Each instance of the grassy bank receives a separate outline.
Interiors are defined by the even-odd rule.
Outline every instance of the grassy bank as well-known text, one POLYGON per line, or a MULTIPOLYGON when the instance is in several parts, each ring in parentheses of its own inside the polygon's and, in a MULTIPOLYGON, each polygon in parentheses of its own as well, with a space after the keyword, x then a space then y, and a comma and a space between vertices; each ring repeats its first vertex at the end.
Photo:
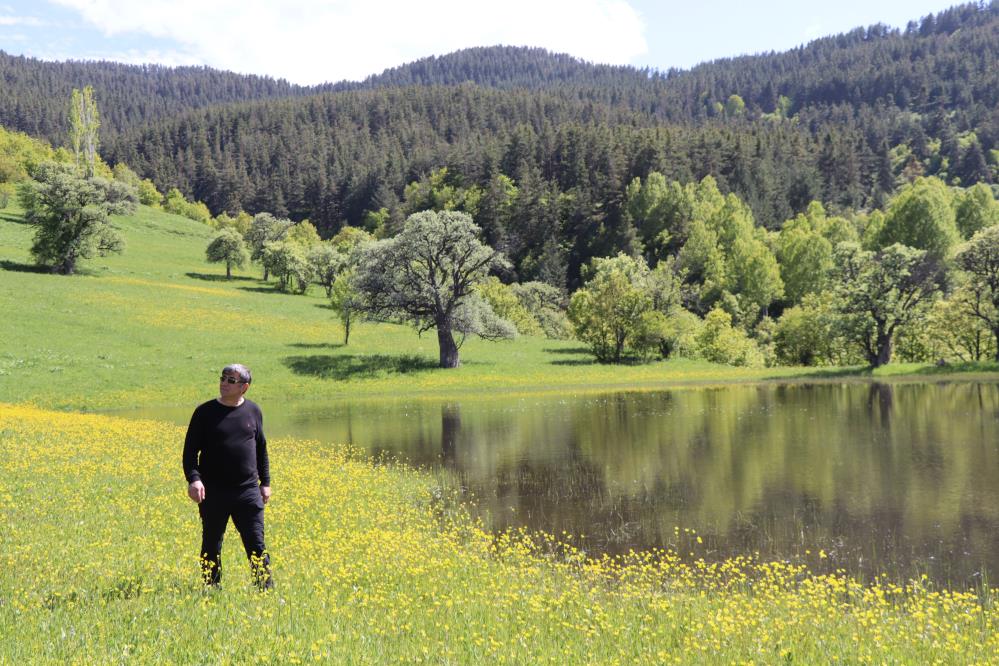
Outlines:
POLYGON ((295 440, 274 441, 275 497, 268 511, 268 543, 274 554, 276 593, 253 593, 237 539, 231 532, 224 554, 224 589, 205 595, 196 580, 197 514, 179 482, 177 451, 183 431, 161 424, 0 404, 0 455, 6 460, 0 495, 0 663, 299 663, 324 660, 340 663, 836 663, 994 663, 999 657, 996 610, 974 594, 930 590, 918 583, 904 590, 887 585, 864 588, 838 576, 813 577, 788 565, 738 561, 710 565, 686 554, 588 562, 572 551, 554 558, 516 538, 492 540, 455 510, 433 478, 392 464, 366 463, 350 453, 295 440))
MULTIPOLYGON (((319 289, 306 296, 281 294, 260 280, 256 266, 225 281, 223 267, 204 262, 204 250, 212 231, 199 223, 143 207, 134 215, 118 220, 127 244, 126 253, 82 262, 82 275, 67 277, 37 271, 28 255, 33 229, 21 223, 20 210, 11 207, 0 213, 0 400, 69 409, 100 409, 171 404, 194 404, 213 390, 220 365, 237 359, 256 371, 255 397, 261 400, 358 398, 362 396, 466 394, 471 392, 588 390, 621 387, 660 387, 690 383, 865 377, 869 372, 858 368, 824 370, 789 368, 747 370, 683 360, 628 366, 598 365, 579 343, 532 338, 496 343, 470 339, 462 349, 463 366, 456 370, 438 370, 436 336, 418 337, 410 327, 362 323, 352 332, 350 346, 342 346, 343 332, 319 289)), ((939 372, 934 367, 890 367, 877 371, 882 375, 939 372)), ((958 369, 990 372, 992 364, 958 369)))

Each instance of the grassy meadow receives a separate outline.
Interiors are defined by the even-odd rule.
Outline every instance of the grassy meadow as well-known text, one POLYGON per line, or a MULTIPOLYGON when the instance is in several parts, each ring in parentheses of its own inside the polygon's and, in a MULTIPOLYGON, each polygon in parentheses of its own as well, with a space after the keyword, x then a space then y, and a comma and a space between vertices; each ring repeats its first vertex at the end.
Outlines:
POLYGON ((161 424, 0 404, 0 455, 5 460, 0 492, 0 663, 315 663, 602 663, 994 663, 999 656, 998 617, 989 599, 972 592, 936 591, 923 585, 862 587, 843 576, 810 576, 800 567, 741 559, 718 564, 661 553, 595 561, 515 535, 494 540, 469 521, 432 478, 388 462, 371 463, 342 448, 332 450, 307 441, 274 441, 271 465, 281 472, 268 513, 268 541, 274 553, 276 591, 262 595, 255 591, 233 530, 224 553, 222 590, 203 592, 196 577, 197 512, 184 494, 175 450, 183 430, 161 424))
MULTIPOLYGON (((268 595, 254 592, 236 534, 228 531, 222 591, 202 591, 197 576, 198 518, 184 491, 179 459, 183 430, 167 424, 83 413, 125 407, 196 403, 214 395, 220 365, 237 359, 255 370, 253 397, 260 401, 433 395, 495 391, 573 391, 683 384, 863 376, 859 370, 736 369, 688 360, 620 367, 596 365, 577 343, 525 338, 503 344, 468 340, 459 370, 436 370, 436 339, 401 326, 361 324, 343 347, 341 329, 318 291, 306 296, 284 295, 259 280, 256 266, 224 281, 224 267, 203 262, 209 228, 146 208, 120 221, 127 243, 126 254, 82 262, 82 275, 65 277, 35 271, 28 253, 32 232, 13 207, 0 211, 0 547, 0 664, 45 663, 554 663, 995 663, 999 658, 993 590, 941 591, 924 582, 862 586, 843 575, 816 576, 797 566, 744 559, 709 564, 695 554, 659 552, 593 560, 542 535, 489 536, 457 505, 446 481, 389 461, 369 461, 350 449, 291 438, 270 445, 276 488, 267 518, 277 589, 268 595)), ((893 367, 885 373, 934 372, 923 367, 893 367)))
MULTIPOLYGON (((28 254, 33 228, 20 223, 20 211, 11 206, 0 215, 0 399, 54 408, 85 410, 196 403, 213 393, 219 366, 237 359, 255 370, 253 394, 258 401, 432 395, 469 392, 595 390, 611 387, 659 387, 695 382, 755 381, 771 378, 862 376, 867 370, 787 368, 741 369, 688 360, 621 366, 598 365, 578 342, 523 337, 515 341, 493 342, 469 339, 461 350, 463 367, 453 370, 436 369, 438 350, 434 332, 419 337, 411 327, 363 323, 353 328, 349 346, 343 346, 343 330, 317 286, 306 296, 283 294, 259 280, 260 268, 252 265, 225 281, 223 265, 205 263, 204 249, 213 231, 199 223, 143 207, 133 216, 118 219, 127 244, 125 253, 82 261, 81 274, 67 277, 36 271, 28 254)), ((930 371, 935 368, 892 366, 878 370, 880 374, 930 371)))

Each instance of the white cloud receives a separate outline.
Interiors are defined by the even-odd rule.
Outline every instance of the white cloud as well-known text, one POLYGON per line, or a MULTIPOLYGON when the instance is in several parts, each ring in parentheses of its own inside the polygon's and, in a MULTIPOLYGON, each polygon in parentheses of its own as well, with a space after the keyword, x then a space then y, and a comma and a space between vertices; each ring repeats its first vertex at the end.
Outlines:
POLYGON ((11 16, 0 16, 0 26, 15 26, 40 27, 44 25, 42 21, 35 17, 15 16, 11 16))
POLYGON ((821 22, 811 22, 804 28, 803 35, 806 41, 812 41, 829 33, 821 22))
POLYGON ((499 44, 537 46, 602 63, 627 64, 647 51, 642 20, 626 0, 508 0, 504 3, 469 0, 380 1, 374 0, 165 0, 53 0, 72 9, 107 35, 142 34, 177 42, 174 57, 193 58, 206 65, 241 72, 266 74, 305 84, 361 78, 427 55, 441 55, 461 48, 499 44))

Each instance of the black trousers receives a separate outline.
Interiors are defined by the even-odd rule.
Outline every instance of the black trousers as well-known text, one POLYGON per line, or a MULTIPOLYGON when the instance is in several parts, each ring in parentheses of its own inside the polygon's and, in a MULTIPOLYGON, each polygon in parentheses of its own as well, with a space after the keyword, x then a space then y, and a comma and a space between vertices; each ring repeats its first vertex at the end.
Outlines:
POLYGON ((254 583, 263 589, 272 588, 269 557, 264 542, 264 507, 258 486, 235 490, 206 487, 205 499, 198 505, 202 524, 202 537, 201 556, 203 581, 208 585, 217 586, 221 580, 221 551, 225 532, 230 516, 240 536, 247 556, 250 562, 254 583))

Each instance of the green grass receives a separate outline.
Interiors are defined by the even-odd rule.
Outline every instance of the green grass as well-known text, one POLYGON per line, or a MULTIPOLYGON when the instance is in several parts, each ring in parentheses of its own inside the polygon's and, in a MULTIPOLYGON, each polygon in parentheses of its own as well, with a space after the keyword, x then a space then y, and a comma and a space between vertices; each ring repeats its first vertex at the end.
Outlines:
MULTIPOLYGON (((452 370, 437 369, 437 338, 432 332, 421 337, 407 326, 363 323, 353 329, 349 346, 342 345, 343 331, 318 287, 305 296, 284 294, 260 280, 259 268, 252 266, 225 281, 223 266, 204 261, 204 249, 213 232, 202 224, 144 207, 133 216, 117 219, 127 242, 126 253, 82 261, 80 275, 60 276, 37 271, 28 251, 34 229, 20 222, 21 211, 11 206, 0 215, 0 400, 71 409, 93 409, 193 403, 214 392, 218 369, 227 362, 242 361, 255 371, 254 395, 261 400, 295 400, 454 394, 664 387, 677 384, 861 377, 871 374, 864 368, 827 369, 801 368, 741 369, 688 360, 617 366, 597 364, 580 343, 523 337, 515 341, 493 342, 469 339, 462 349, 462 367, 452 370)), ((877 377, 939 371, 928 366, 891 366, 878 370, 877 377)), ((994 371, 994 363, 958 370, 994 371)))

